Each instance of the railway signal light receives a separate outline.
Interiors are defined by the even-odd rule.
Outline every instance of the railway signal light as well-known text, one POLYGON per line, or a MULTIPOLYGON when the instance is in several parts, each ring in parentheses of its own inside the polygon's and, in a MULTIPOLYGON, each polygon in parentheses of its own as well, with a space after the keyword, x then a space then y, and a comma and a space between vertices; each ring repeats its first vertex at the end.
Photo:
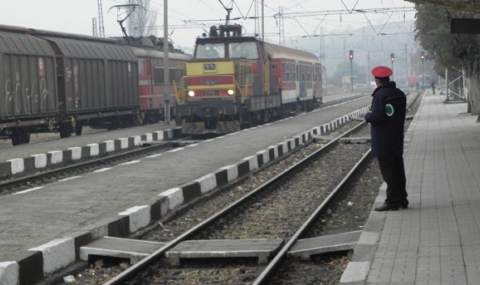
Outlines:
POLYGON ((392 62, 394 62, 395 58, 395 54, 393 53, 391 53, 390 56, 392 62))
POLYGON ((349 60, 352 61, 354 57, 354 53, 353 50, 349 50, 349 60))
POLYGON ((426 58, 425 57, 423 50, 421 53, 420 51, 420 57, 422 61, 426 58))

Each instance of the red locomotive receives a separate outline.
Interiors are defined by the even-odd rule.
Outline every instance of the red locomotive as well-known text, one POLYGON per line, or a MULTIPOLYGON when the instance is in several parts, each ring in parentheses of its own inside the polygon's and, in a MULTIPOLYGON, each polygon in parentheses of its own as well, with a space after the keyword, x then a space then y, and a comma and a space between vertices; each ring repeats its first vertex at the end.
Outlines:
POLYGON ((241 33, 242 27, 237 25, 222 25, 218 27, 213 26, 208 37, 197 39, 193 60, 187 62, 186 69, 187 73, 177 88, 177 114, 182 122, 182 132, 186 134, 225 133, 235 132, 246 126, 270 121, 300 109, 308 111, 322 103, 321 65, 318 58, 310 53, 264 42, 254 37, 244 37, 241 33))
MULTIPOLYGON (((138 60, 139 68, 139 93, 140 97, 139 106, 140 114, 143 124, 154 123, 165 119, 164 109, 165 105, 165 89, 163 61, 164 56, 163 47, 163 39, 152 36, 128 41, 132 50, 138 60)), ((185 63, 192 58, 191 55, 186 54, 180 50, 174 48, 172 44, 169 44, 169 88, 167 93, 171 95, 170 106, 171 110, 170 114, 173 114, 176 106, 174 83, 178 83, 185 74, 185 63)))

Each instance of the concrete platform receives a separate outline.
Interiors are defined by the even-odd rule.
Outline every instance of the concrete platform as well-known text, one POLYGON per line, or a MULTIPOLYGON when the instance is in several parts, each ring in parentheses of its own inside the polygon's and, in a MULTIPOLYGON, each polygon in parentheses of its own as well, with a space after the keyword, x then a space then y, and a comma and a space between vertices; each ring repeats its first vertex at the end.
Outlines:
POLYGON ((129 150, 140 146, 142 142, 158 142, 179 137, 181 133, 181 127, 159 123, 149 125, 95 133, 67 138, 22 145, 16 146, 2 147, 0 150, 0 180, 3 179, 26 174, 47 168, 65 164, 69 164, 88 159, 93 159, 105 156, 117 152, 129 150))
POLYGON ((170 250, 166 252, 166 256, 172 265, 180 265, 180 259, 195 258, 246 258, 250 257, 254 258, 258 258, 258 263, 263 264, 268 263, 268 259, 274 255, 275 253, 284 243, 283 239, 237 239, 233 240, 192 240, 182 242, 170 250))
MULTIPOLYGON (((467 103, 444 104, 445 96, 433 96, 428 89, 406 136, 405 145, 405 164, 410 205, 408 209, 390 212, 372 212, 357 245, 354 250, 353 260, 348 265, 340 283, 345 284, 394 284, 419 285, 428 284, 443 285, 480 284, 480 124, 475 122, 477 117, 466 113, 467 103)), ((383 186, 374 207, 379 206, 385 200, 385 186, 383 186)))

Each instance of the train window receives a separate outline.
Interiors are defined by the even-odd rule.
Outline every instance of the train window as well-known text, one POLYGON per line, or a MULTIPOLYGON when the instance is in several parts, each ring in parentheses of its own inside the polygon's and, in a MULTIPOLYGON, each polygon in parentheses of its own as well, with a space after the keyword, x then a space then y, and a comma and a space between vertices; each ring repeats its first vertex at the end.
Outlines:
POLYGON ((184 74, 184 72, 180 69, 170 69, 170 83, 175 83, 173 82, 179 83, 181 79, 184 74))
POLYGON ((140 58, 138 61, 139 76, 143 76, 144 75, 143 72, 144 71, 143 66, 144 68, 143 63, 143 58, 140 58))
POLYGON ((212 43, 209 43, 205 44, 198 44, 196 48, 195 58, 198 59, 210 59, 225 58, 225 47, 223 43, 218 43, 214 44, 212 43))
MULTIPOLYGON (((179 83, 181 78, 185 75, 185 70, 179 69, 169 69, 169 82, 172 83, 174 82, 179 83)), ((165 69, 156 67, 155 69, 154 78, 154 83, 155 85, 159 85, 164 84, 164 70, 165 69)))
POLYGON ((254 59, 258 59, 258 53, 255 42, 242 42, 240 43, 231 43, 228 45, 229 49, 229 54, 230 58, 237 58, 254 59))
POLYGON ((163 68, 160 68, 156 67, 154 71, 154 83, 155 85, 159 85, 164 83, 164 72, 163 68))

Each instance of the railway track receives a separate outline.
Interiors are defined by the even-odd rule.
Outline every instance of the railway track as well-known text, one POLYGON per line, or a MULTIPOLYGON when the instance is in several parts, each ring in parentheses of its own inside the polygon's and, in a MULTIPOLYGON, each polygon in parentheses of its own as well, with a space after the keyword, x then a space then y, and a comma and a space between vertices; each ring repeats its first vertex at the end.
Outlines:
MULTIPOLYGON (((197 223, 203 219, 201 216, 196 216, 198 215, 191 216, 184 219, 176 219, 179 221, 175 221, 174 217, 175 218, 179 218, 180 214, 184 213, 183 211, 179 211, 179 215, 172 215, 173 224, 174 223, 178 223, 176 224, 180 226, 175 230, 175 229, 172 230, 173 227, 167 223, 165 225, 161 224, 160 228, 162 228, 157 235, 162 237, 155 239, 158 240, 163 241, 167 243, 167 245, 159 249, 164 252, 166 251, 168 247, 170 248, 174 246, 175 244, 175 240, 178 243, 182 241, 182 236, 184 240, 185 239, 191 238, 190 239, 202 238, 202 235, 209 237, 208 236, 208 231, 215 233, 217 232, 215 226, 209 225, 209 227, 213 227, 213 229, 207 230, 207 232, 201 233, 197 233, 190 231, 188 231, 184 233, 185 230, 191 228, 192 224, 196 224, 197 223), (199 235, 197 236, 194 235, 199 235)), ((164 259, 160 257, 157 261, 152 262, 158 265, 158 264, 165 263, 165 267, 159 267, 166 270, 173 270, 171 274, 165 274, 165 276, 168 276, 166 282, 168 281, 168 284, 189 284, 187 283, 183 283, 186 281, 184 280, 180 281, 176 283, 175 282, 175 280, 180 280, 179 273, 184 269, 180 269, 176 267, 172 268, 169 269, 168 265, 169 263, 164 259)), ((197 270, 192 270, 193 272, 198 271, 196 272, 200 271, 208 273, 209 272, 208 267, 209 265, 208 265, 204 265, 207 263, 203 261, 199 264, 202 266, 195 266, 195 262, 193 267, 191 268, 197 268, 197 270), (203 268, 199 271, 198 268, 203 268)), ((229 261, 222 260, 219 265, 218 262, 215 266, 215 261, 213 262, 213 266, 210 265, 214 271, 219 269, 217 268, 225 268, 229 266, 229 261)), ((135 268, 139 266, 146 267, 141 269, 149 268, 147 270, 151 272, 155 271, 154 267, 156 266, 150 267, 150 265, 143 265, 141 266, 142 262, 145 262, 149 258, 145 259, 141 262, 133 266, 131 270, 135 270, 135 268)), ((261 276, 259 272, 257 261, 253 260, 252 265, 255 270, 256 274, 253 274, 253 276, 261 276)), ((250 270, 245 270, 245 268, 250 269, 249 267, 245 267, 245 264, 241 264, 241 269, 232 271, 237 273, 233 274, 234 275, 240 272, 250 272, 250 270)), ((116 279, 115 278, 110 281, 109 280, 107 284, 123 284, 124 280, 119 281, 115 281, 116 279), (120 283, 115 283, 115 282, 119 282, 120 283), (109 282, 114 282, 112 283, 109 282)), ((218 215, 217 210, 213 209, 209 209, 211 210, 206 210, 206 214, 210 213, 217 213, 213 215, 215 216, 221 215, 223 214, 219 214, 218 215)), ((103 282, 94 283, 82 282, 80 280, 80 282, 76 284, 103 284, 103 282)), ((235 191, 235 193, 226 194, 226 195, 231 196, 238 195, 240 191, 235 191)), ((199 277, 195 277, 195 276, 192 278, 197 281, 194 281, 190 284, 198 284, 197 282, 199 277)), ((255 181, 259 184, 266 184, 261 180, 264 178, 259 178, 259 181, 255 181)), ((162 282, 160 278, 152 277, 155 278, 153 282, 162 282)), ((251 279, 252 275, 249 273, 244 273, 246 274, 241 273, 245 278, 245 274, 249 275, 248 279, 249 278, 251 279)), ((127 271, 119 275, 117 278, 124 278, 126 277, 122 277, 122 274, 127 274, 128 270, 127 271)), ((220 278, 224 278, 229 275, 222 274, 219 275, 224 277, 216 277, 220 278)), ((292 229, 291 228, 289 234, 292 235, 291 232, 295 233, 296 231, 292 229)), ((253 205, 262 205, 261 201, 260 203, 253 203, 253 205)), ((142 274, 140 278, 142 280, 146 277, 142 274)), ((188 273, 189 270, 186 270, 188 276, 189 275, 193 275, 195 274, 188 273)), ((238 187, 242 190, 240 185, 234 190, 239 190, 238 187)), ((314 229, 310 231, 313 232, 317 232, 319 231, 314 229)), ((238 265, 236 261, 232 262, 236 266, 238 265)), ((263 224, 263 222, 258 222, 261 220, 257 220, 257 223, 263 224)), ((248 212, 252 210, 251 208, 247 208, 248 212)), ((326 171, 330 176, 331 171, 326 171)), ((343 157, 340 155, 334 155, 337 157, 343 157)), ((206 223, 205 222, 205 221, 200 224, 200 226, 206 223)), ((141 280, 136 280, 141 284, 142 284, 141 280)), ((304 150, 303 149, 298 152, 303 152, 304 150)), ((265 266, 261 266, 261 268, 266 268, 265 266)), ((301 154, 303 155, 299 155, 299 158, 300 157, 305 154, 301 154)), ((276 170, 272 170, 272 172, 278 171, 276 170)), ((246 196, 250 196, 253 194, 249 194, 246 196)), ((293 192, 291 189, 290 191, 286 191, 289 192, 293 192)), ((242 230, 240 230, 239 233, 242 233, 242 230)), ((343 163, 346 161, 342 161, 341 165, 343 163)), ((229 214, 225 214, 226 217, 229 214)), ((222 229, 225 226, 221 226, 222 229)), ((233 233, 229 235, 233 236, 233 233)), ((133 280, 135 280, 135 276, 134 278, 133 276, 133 280)), ((249 280, 248 284, 251 284, 249 280)), ((131 278, 130 276, 126 279, 131 278)), ((355 151, 353 152, 357 152, 359 151, 355 151)), ((305 179, 301 179, 299 180, 303 180, 305 179)), ((135 281, 131 282, 135 283, 135 281)), ((257 284, 261 284, 263 283, 259 283, 257 284)), ((229 278, 226 279, 230 280, 229 278)), ((224 236, 226 236, 225 233, 224 236)))
MULTIPOLYGON (((150 282, 161 284, 216 284, 268 284, 270 278, 278 278, 273 284, 299 284, 305 274, 310 275, 311 266, 302 263, 299 267, 296 260, 287 258, 288 248, 292 246, 299 237, 307 238, 318 235, 324 226, 325 220, 318 218, 324 215, 325 208, 336 196, 335 192, 340 191, 349 178, 336 178, 343 186, 329 187, 336 190, 322 195, 327 197, 308 219, 304 219, 308 222, 299 227, 284 229, 280 234, 262 226, 253 227, 249 224, 230 222, 225 222, 225 217, 231 216, 236 217, 241 210, 236 210, 235 214, 228 214, 226 209, 234 206, 229 206, 219 212, 220 203, 215 202, 212 208, 208 207, 199 214, 195 209, 191 215, 182 216, 185 212, 181 211, 164 224, 160 224, 160 228, 146 235, 146 239, 165 242, 165 246, 159 249, 155 253, 109 281, 105 284, 146 284, 150 282), (240 261, 233 259, 217 259, 182 261, 182 267, 172 266, 165 258, 165 252, 185 240, 237 238, 237 239, 253 237, 269 238, 283 236, 285 243, 268 265, 259 265, 256 258, 244 259, 240 261), (281 277, 277 277, 274 273, 285 260, 288 268, 281 277), (260 228, 256 233, 245 233, 246 228, 260 228), (221 219, 220 225, 213 220, 221 219), (292 280, 284 280, 288 276, 292 280), (207 219, 212 213, 216 213, 207 219)), ((272 178, 266 183, 260 178, 254 184, 264 184, 251 191, 240 186, 232 187, 235 191, 225 193, 229 198, 250 192, 234 204, 241 204, 255 196, 261 189, 283 184, 296 184, 286 177, 286 183, 275 182, 277 178, 272 178)), ((318 155, 333 145, 342 146, 338 139, 323 146, 322 151, 311 156, 318 155)), ((362 154, 362 163, 355 160, 354 168, 358 168, 366 162, 368 155, 367 151, 362 154)), ((265 214, 252 214, 257 211, 247 206, 242 212, 248 213, 254 217, 265 216, 265 214)), ((277 176, 289 176, 288 172, 305 172, 293 167, 277 176)), ((264 202, 249 202, 254 208, 263 208, 264 202)), ((101 284, 110 278, 109 276, 100 283, 84 282, 80 281, 79 284, 101 284)), ((259 225, 265 220, 252 218, 253 223, 259 225)), ((276 217, 275 228, 279 228, 277 221, 281 221, 287 217, 276 217)), ((417 96, 410 102, 409 109, 415 103, 417 96)), ((344 261, 346 257, 340 254, 339 261, 344 261)), ((344 168, 346 161, 341 161, 340 165, 344 168)), ((293 207, 291 214, 299 211, 293 207)), ((348 173, 352 176, 354 172, 353 168, 348 173)), ((338 149, 329 152, 338 154, 338 149)), ((273 200, 278 200, 278 195, 274 195, 273 200)), ((303 181, 309 180, 304 177, 298 180, 303 181)), ((302 159, 304 164, 310 159, 302 159)), ((285 192, 292 192, 296 190, 289 189, 285 192)), ((332 211, 330 206, 326 211, 332 211)), ((305 156, 305 152, 298 156, 305 156)), ((309 150, 300 150, 301 153, 309 150)), ((267 208, 267 213, 272 211, 267 208)), ((367 206, 369 211, 371 204, 367 206)))
POLYGON ((235 202, 185 232, 166 242, 164 246, 148 257, 137 263, 105 284, 123 284, 129 280, 145 280, 149 278, 151 282, 161 282, 158 284, 197 284, 217 282, 222 285, 221 280, 235 280, 240 284, 266 284, 287 256, 288 251, 325 210, 336 195, 343 190, 349 179, 368 157, 368 144, 340 144, 340 139, 364 126, 363 122, 355 128, 331 141, 310 155, 242 197, 235 202), (267 265, 256 262, 254 258, 243 260, 213 260, 189 261, 183 266, 183 259, 180 267, 171 265, 165 256, 168 251, 187 240, 218 240, 227 243, 232 240, 281 240, 281 245, 267 265), (332 157, 343 151, 350 153, 336 165, 322 166, 321 161, 332 161, 332 157), (140 271, 158 272, 147 277, 140 271), (297 215, 291 217, 294 210, 297 215), (332 171, 332 166, 338 170, 332 171))
POLYGON ((72 164, 62 165, 58 167, 28 175, 17 178, 10 179, 0 183, 0 195, 4 195, 16 193, 20 193, 34 189, 48 183, 77 176, 88 172, 97 171, 104 168, 111 167, 150 155, 159 154, 182 146, 189 143, 187 139, 182 141, 163 141, 148 145, 143 147, 106 156, 100 158, 72 164))

